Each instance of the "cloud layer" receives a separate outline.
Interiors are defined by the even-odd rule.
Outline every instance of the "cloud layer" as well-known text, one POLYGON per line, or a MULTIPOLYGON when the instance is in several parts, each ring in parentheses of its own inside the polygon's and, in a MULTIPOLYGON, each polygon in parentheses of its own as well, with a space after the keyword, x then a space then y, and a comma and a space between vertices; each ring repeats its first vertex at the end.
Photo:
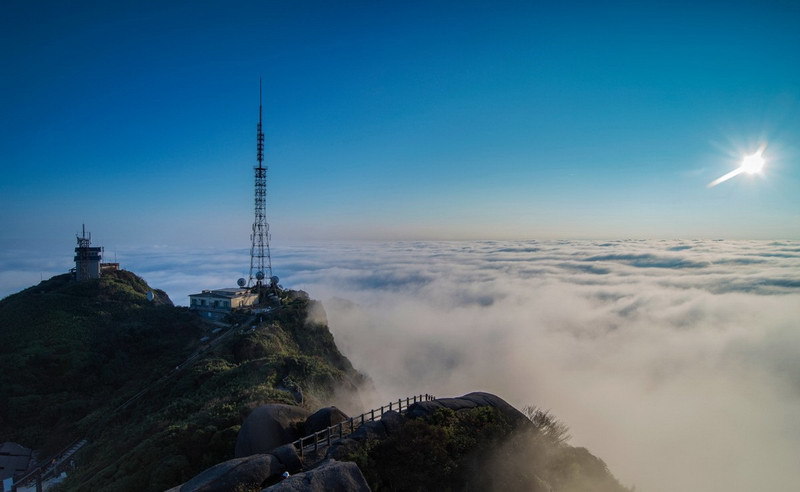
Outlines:
POLYGON ((573 444, 584 445, 604 459, 623 482, 648 491, 698 490, 707 491, 792 490, 800 480, 795 461, 800 452, 800 343, 800 244, 791 242, 667 241, 561 242, 488 242, 345 244, 296 248, 275 258, 276 270, 282 270, 285 284, 305 289, 324 301, 336 340, 355 365, 372 376, 384 399, 423 391, 449 396, 476 390, 493 391, 517 405, 533 404, 548 408, 572 427, 573 444))
MULTIPOLYGON (((574 445, 583 445, 605 460, 622 482, 646 491, 793 491, 800 478, 795 458, 800 455, 800 301, 800 242, 718 241, 566 241, 534 242, 485 241, 467 242, 340 243, 274 247, 273 264, 284 286, 303 289, 324 302, 335 341, 356 367, 373 377, 382 400, 424 392, 450 397, 477 390, 494 392, 518 406, 532 404, 547 408, 570 426, 574 445)), ((186 295, 199 289, 234 285, 248 265, 247 251, 189 251, 160 249, 119 254, 124 267, 142 275, 151 285, 166 289, 175 302, 186 305, 186 295)), ((26 263, 3 258, 3 271, 14 271, 14 279, 25 277, 26 263)))

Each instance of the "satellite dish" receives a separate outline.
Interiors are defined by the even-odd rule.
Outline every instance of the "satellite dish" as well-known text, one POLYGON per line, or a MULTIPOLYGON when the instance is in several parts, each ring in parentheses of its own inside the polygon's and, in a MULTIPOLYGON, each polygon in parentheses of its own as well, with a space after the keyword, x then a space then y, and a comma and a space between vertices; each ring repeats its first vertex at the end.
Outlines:
POLYGON ((265 276, 263 272, 262 271, 258 271, 256 274, 256 279, 259 280, 263 280, 265 276))
POLYGON ((279 281, 279 277, 277 276, 272 276, 270 279, 270 280, 273 285, 277 285, 279 281))
POLYGON ((239 278, 237 282, 237 283, 239 287, 244 287, 246 284, 246 280, 243 278, 239 278))
POLYGON ((152 291, 148 291, 146 295, 147 300, 151 302, 154 300, 154 294, 152 291))

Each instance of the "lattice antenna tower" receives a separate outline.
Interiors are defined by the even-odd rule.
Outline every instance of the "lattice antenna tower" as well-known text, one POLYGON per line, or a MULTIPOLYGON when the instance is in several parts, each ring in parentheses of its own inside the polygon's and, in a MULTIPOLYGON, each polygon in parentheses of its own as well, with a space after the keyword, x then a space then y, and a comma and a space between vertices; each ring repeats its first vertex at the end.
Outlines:
POLYGON ((259 119, 257 127, 257 165, 254 169, 255 175, 255 184, 254 219, 251 236, 251 256, 249 276, 247 286, 260 289, 266 279, 268 283, 272 277, 272 270, 269 243, 270 238, 269 225, 266 219, 267 169, 263 164, 264 156, 264 137, 262 119, 262 88, 259 80, 259 119))

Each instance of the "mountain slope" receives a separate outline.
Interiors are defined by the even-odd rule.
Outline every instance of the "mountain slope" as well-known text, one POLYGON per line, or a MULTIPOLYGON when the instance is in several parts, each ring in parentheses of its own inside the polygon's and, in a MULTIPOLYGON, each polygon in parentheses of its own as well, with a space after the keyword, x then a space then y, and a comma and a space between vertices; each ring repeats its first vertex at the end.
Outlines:
POLYGON ((186 480, 208 466, 233 457, 233 447, 242 418, 253 406, 267 401, 297 404, 297 396, 302 394, 308 406, 330 397, 339 387, 354 390, 364 379, 337 349, 325 323, 307 321, 312 302, 304 292, 280 291, 280 304, 259 323, 243 325, 244 318, 230 319, 241 326, 228 330, 209 324, 185 308, 174 308, 166 295, 157 290, 153 303, 146 300, 147 283, 130 272, 120 271, 86 282, 74 283, 64 274, 0 301, 0 431, 5 438, 42 451, 44 457, 79 437, 88 437, 90 442, 79 455, 79 466, 65 484, 66 489, 161 490, 186 480), (140 397, 124 406, 125 401, 144 390, 140 397))

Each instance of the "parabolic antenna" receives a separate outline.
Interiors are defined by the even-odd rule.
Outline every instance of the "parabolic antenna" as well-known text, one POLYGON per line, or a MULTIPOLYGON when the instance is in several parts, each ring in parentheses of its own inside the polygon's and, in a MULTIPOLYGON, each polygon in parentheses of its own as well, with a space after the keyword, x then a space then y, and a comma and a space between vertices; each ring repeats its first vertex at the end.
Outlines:
POLYGON ((263 280, 265 277, 264 273, 262 271, 258 271, 256 274, 256 279, 259 280, 263 280))
POLYGON ((240 287, 244 287, 246 284, 246 280, 243 278, 239 278, 237 281, 237 285, 240 287))
POLYGON ((147 300, 151 302, 154 300, 154 294, 152 291, 148 291, 146 295, 147 300))
POLYGON ((277 276, 272 276, 270 279, 270 280, 273 285, 277 285, 279 281, 279 277, 277 276))

